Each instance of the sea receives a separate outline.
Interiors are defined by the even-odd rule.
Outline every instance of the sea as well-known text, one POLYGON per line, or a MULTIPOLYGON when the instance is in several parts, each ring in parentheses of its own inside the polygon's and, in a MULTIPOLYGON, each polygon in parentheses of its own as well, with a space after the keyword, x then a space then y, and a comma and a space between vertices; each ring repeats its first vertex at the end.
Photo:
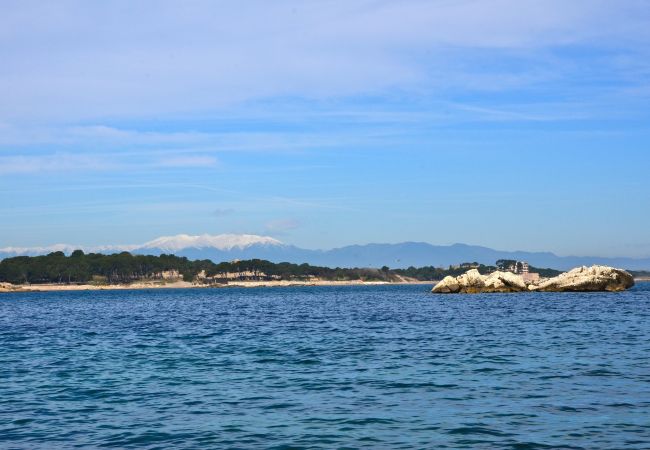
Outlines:
POLYGON ((650 449, 650 283, 642 283, 623 293, 539 293, 456 295, 434 295, 428 285, 320 287, 170 289, 0 294, 0 449, 118 448, 123 449, 362 449, 650 449))

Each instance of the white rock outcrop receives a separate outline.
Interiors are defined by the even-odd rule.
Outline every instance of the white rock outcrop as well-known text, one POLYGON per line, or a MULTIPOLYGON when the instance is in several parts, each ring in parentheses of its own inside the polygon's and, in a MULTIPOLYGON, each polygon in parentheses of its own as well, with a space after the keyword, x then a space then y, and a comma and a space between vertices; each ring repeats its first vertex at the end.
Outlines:
POLYGON ((577 291, 583 292, 594 291, 609 291, 613 292, 622 291, 634 286, 634 279, 632 275, 624 270, 606 266, 595 265, 591 267, 584 266, 576 268, 552 278, 540 281, 529 286, 530 291, 554 292, 577 291))
POLYGON ((476 269, 472 269, 464 274, 457 277, 447 276, 433 288, 432 292, 437 293, 472 293, 495 292, 515 292, 527 290, 527 286, 522 277, 518 275, 508 272, 494 272, 489 275, 481 275, 476 269))
POLYGON ((525 290, 527 289, 527 285, 524 279, 519 275, 509 272, 503 272, 497 271, 487 276, 485 283, 486 287, 493 289, 496 292, 513 292, 525 290))
POLYGON ((460 285, 456 278, 452 276, 446 276, 433 288, 432 292, 437 293, 458 293, 460 290, 460 285))
POLYGON ((530 291, 549 292, 559 292, 622 291, 634 286, 634 280, 631 274, 623 270, 605 266, 596 266, 589 267, 579 267, 555 277, 527 282, 519 275, 509 272, 496 271, 488 275, 481 275, 475 268, 457 277, 447 276, 432 289, 432 293, 483 293, 506 292, 526 292, 530 291))

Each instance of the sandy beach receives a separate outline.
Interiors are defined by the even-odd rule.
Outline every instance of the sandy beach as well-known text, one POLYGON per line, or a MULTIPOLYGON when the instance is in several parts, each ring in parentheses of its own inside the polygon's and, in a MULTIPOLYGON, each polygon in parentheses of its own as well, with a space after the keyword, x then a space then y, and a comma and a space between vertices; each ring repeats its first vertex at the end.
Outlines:
POLYGON ((407 281, 393 282, 352 280, 348 281, 330 281, 326 280, 308 281, 296 281, 283 280, 279 281, 232 281, 225 284, 215 284, 209 285, 197 284, 181 281, 163 283, 157 282, 140 282, 128 284, 95 285, 89 284, 47 284, 15 285, 7 283, 0 283, 0 293, 23 292, 79 291, 96 290, 118 290, 141 289, 196 289, 242 287, 248 288, 271 287, 312 286, 365 286, 380 285, 435 284, 435 281, 407 281))
MULTIPOLYGON (((363 286, 386 285, 434 285, 439 282, 435 280, 422 281, 414 280, 407 280, 395 282, 350 280, 346 281, 315 280, 307 281, 298 281, 281 280, 279 281, 232 281, 222 284, 197 284, 183 281, 165 282, 139 282, 127 284, 112 284, 104 285, 82 284, 35 284, 15 285, 8 283, 0 283, 0 293, 73 291, 106 290, 161 289, 189 289, 230 288, 236 287, 251 288, 274 287, 315 286, 363 286)), ((650 281, 648 277, 638 277, 634 281, 650 281)))

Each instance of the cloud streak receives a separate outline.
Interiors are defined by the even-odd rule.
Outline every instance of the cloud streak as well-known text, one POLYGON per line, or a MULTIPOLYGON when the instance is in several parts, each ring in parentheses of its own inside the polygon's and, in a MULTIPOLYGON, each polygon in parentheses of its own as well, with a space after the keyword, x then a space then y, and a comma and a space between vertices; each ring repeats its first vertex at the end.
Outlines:
POLYGON ((291 230, 299 228, 301 224, 298 220, 291 218, 285 218, 281 219, 278 219, 267 222, 265 226, 266 232, 271 233, 282 234, 291 230))
POLYGON ((219 164, 217 158, 207 155, 182 155, 180 156, 172 156, 160 159, 156 165, 161 167, 172 168, 206 168, 215 167, 219 164))
POLYGON ((200 1, 180 6, 171 2, 130 4, 126 9, 113 2, 100 5, 74 1, 45 5, 41 2, 19 2, 2 6, 0 55, 5 69, 0 76, 0 119, 46 117, 74 120, 121 115, 181 114, 212 110, 239 102, 279 96, 301 96, 317 98, 370 94, 396 88, 414 92, 455 88, 479 90, 507 89, 514 83, 529 83, 556 76, 564 62, 548 58, 541 70, 529 65, 520 74, 492 62, 495 56, 515 62, 530 61, 532 53, 540 57, 550 48, 577 45, 624 46, 647 41, 649 34, 647 3, 640 1, 617 3, 599 0, 582 1, 537 0, 433 1, 412 0, 403 2, 337 1, 316 3, 247 1, 234 4, 200 1))
POLYGON ((0 19, 0 190, 4 196, 0 236, 9 242, 50 242, 109 239, 122 243, 147 233, 205 232, 205 225, 229 232, 291 229, 295 216, 306 221, 290 234, 307 246, 410 239, 477 240, 494 235, 494 247, 531 243, 563 252, 562 245, 579 252, 623 235, 642 243, 649 214, 638 207, 647 198, 648 87, 650 83, 650 12, 647 0, 402 0, 328 0, 323 2, 244 0, 237 2, 199 0, 183 3, 161 0, 94 2, 67 0, 53 2, 3 1, 0 19), (566 192, 602 192, 616 192, 617 214, 604 215, 599 207, 587 208, 588 195, 578 204, 552 206, 565 220, 557 221, 529 199, 566 198, 566 192), (494 216, 488 197, 500 198, 495 186, 517 187, 512 208, 494 216), (541 234, 525 226, 503 235, 503 222, 535 223, 541 234), (236 209, 237 214, 212 214, 216 207, 236 209), (482 211, 481 229, 472 226, 482 211))
POLYGON ((94 155, 85 155, 61 153, 41 155, 26 155, 0 156, 0 174, 35 174, 55 172, 96 171, 104 171, 115 169, 116 165, 112 162, 102 157, 98 157, 94 155))

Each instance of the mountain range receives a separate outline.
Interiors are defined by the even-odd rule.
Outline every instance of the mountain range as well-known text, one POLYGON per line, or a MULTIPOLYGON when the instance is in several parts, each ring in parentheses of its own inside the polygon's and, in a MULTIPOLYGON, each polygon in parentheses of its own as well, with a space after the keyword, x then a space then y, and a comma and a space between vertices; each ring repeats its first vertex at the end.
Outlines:
POLYGON ((10 247, 0 248, 0 259, 20 255, 36 255, 59 251, 69 254, 77 248, 87 252, 110 253, 126 251, 136 254, 146 254, 159 255, 164 253, 187 257, 191 259, 209 259, 215 262, 257 258, 277 262, 308 263, 314 265, 334 267, 383 267, 399 268, 428 266, 445 267, 466 262, 493 264, 500 259, 511 259, 529 262, 532 266, 564 270, 583 265, 601 264, 633 270, 650 270, 650 258, 607 257, 589 256, 558 256, 549 252, 503 251, 480 246, 463 244, 437 245, 421 242, 406 242, 394 244, 377 244, 353 245, 327 250, 314 250, 300 248, 267 236, 240 234, 202 235, 196 236, 182 235, 161 237, 139 245, 112 245, 95 247, 61 244, 44 247, 10 247))

